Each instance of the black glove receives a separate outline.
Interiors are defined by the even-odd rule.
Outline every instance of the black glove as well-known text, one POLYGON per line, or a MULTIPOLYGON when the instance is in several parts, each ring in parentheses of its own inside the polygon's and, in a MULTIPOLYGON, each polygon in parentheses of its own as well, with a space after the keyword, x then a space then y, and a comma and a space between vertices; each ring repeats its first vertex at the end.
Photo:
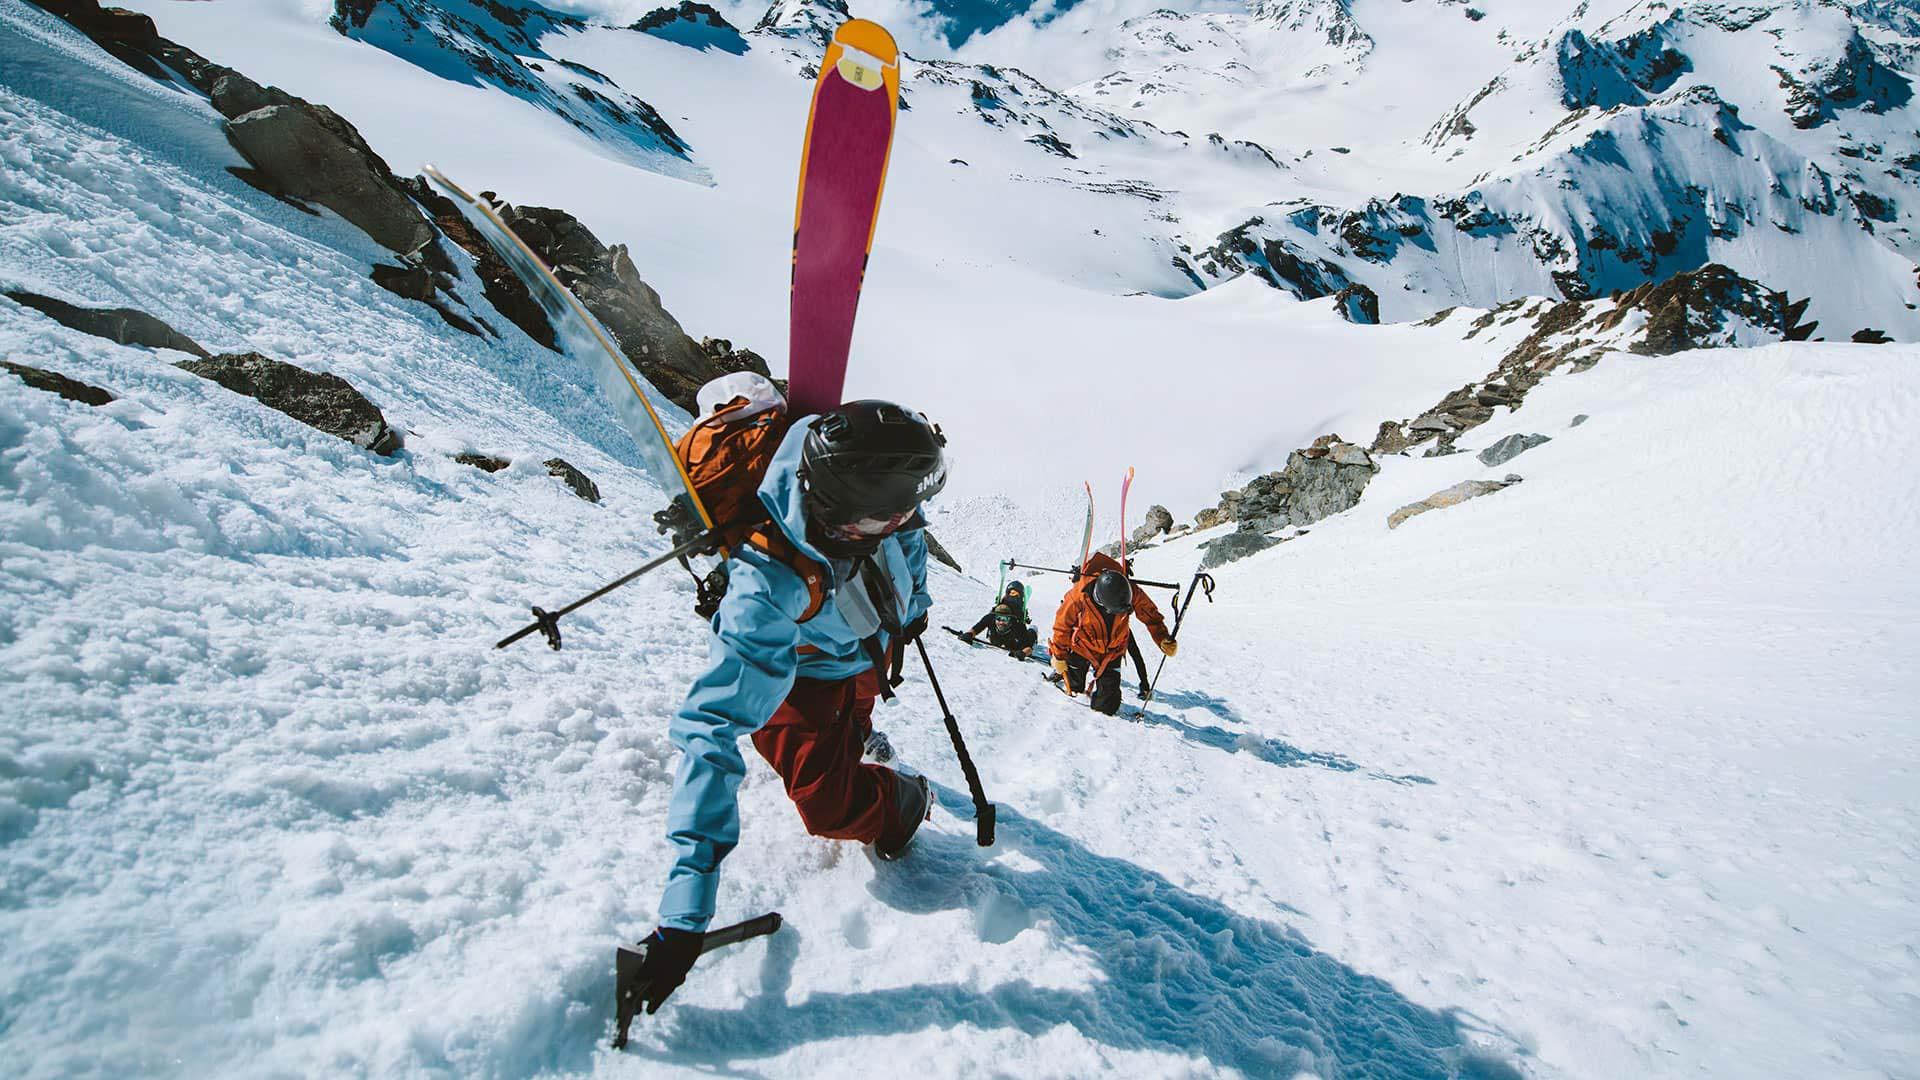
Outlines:
POLYGON ((671 994, 682 985, 690 969, 701 954, 705 933, 659 927, 641 943, 646 946, 645 960, 639 972, 640 996, 647 1014, 652 1015, 671 994))
POLYGON ((909 644, 921 637, 928 628, 929 623, 927 614, 923 614, 902 628, 900 642, 902 646, 909 644))
POLYGON ((970 644, 974 644, 977 640, 976 635, 970 631, 960 635, 961 639, 970 644))

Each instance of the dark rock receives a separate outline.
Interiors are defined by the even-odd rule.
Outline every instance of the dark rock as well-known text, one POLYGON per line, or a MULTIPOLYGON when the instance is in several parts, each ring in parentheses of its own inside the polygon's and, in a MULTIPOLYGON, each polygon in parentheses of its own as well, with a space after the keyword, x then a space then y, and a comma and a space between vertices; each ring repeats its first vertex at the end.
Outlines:
MULTIPOLYGON (((700 348, 720 374, 747 371, 771 378, 771 372, 764 358, 750 349, 734 347, 730 340, 710 337, 701 339, 700 348)), ((775 380, 777 384, 783 384, 784 380, 775 380)))
POLYGON ((939 542, 929 530, 922 533, 923 537, 927 544, 928 552, 932 557, 957 572, 964 573, 963 569, 957 561, 939 542))
MULTIPOLYGON (((555 332, 545 312, 534 299, 525 284, 474 229, 452 200, 436 191, 423 177, 413 177, 400 181, 402 188, 428 211, 435 226, 473 259, 475 274, 481 280, 484 294, 493 307, 536 342, 548 349, 558 348, 555 332)), ((438 251, 437 243, 427 250, 438 251)))
POLYGON ((491 474, 507 468, 511 463, 509 459, 477 452, 462 452, 454 456, 454 460, 458 463, 472 467, 491 474))
POLYGON ((1570 422, 1569 427, 1579 427, 1590 419, 1589 414, 1577 414, 1570 422))
POLYGON ((1336 308, 1345 320, 1353 324, 1376 325, 1380 320, 1378 296, 1369 287, 1359 283, 1352 283, 1340 290, 1335 297, 1336 308))
POLYGON ((1211 528, 1224 523, 1230 519, 1218 507, 1201 509, 1195 516, 1194 529, 1198 530, 1211 528))
POLYGON ((433 240, 433 231, 380 158, 372 152, 352 126, 329 109, 292 98, 289 103, 264 106, 231 119, 227 125, 228 138, 256 170, 255 180, 278 196, 327 207, 389 249, 404 254, 415 252, 433 240))
POLYGON ((1204 554, 1200 566, 1200 570, 1211 570, 1279 545, 1282 541, 1259 532, 1248 530, 1239 530, 1201 545, 1204 554))
POLYGON ((1864 328, 1853 333, 1850 340, 1855 343, 1868 344, 1885 344, 1892 343, 1893 339, 1884 332, 1874 328, 1864 328))
POLYGON ((115 400, 115 396, 104 389, 77 381, 61 374, 43 369, 0 360, 0 368, 22 379, 27 385, 36 389, 57 394, 63 398, 97 407, 115 400))
POLYGON ((1071 159, 1077 159, 1077 155, 1073 151, 1070 145, 1051 133, 1041 133, 1029 137, 1024 141, 1037 146, 1051 154, 1071 159))
POLYGON ((216 110, 230 120, 259 109, 274 105, 292 105, 296 100, 277 88, 267 89, 237 71, 218 76, 211 82, 209 97, 216 110))
POLYGON ((15 302, 38 311, 71 329, 126 345, 172 349, 203 357, 210 355, 205 349, 157 318, 139 310, 128 308, 85 308, 49 297, 24 291, 11 291, 4 294, 15 302))
POLYGON ((607 329, 628 359, 672 402, 692 412, 699 386, 726 372, 700 345, 692 340, 662 305, 658 294, 641 278, 624 245, 605 246, 579 221, 563 210, 497 204, 500 214, 526 244, 554 270, 556 276, 607 329))
POLYGON ((1477 458, 1483 465, 1496 466, 1504 464, 1528 450, 1551 440, 1549 436, 1542 434, 1520 434, 1516 433, 1503 438, 1478 453, 1477 458))
POLYGON ((1130 538, 1130 542, 1136 546, 1147 543, 1156 537, 1170 532, 1175 523, 1171 513, 1163 506, 1155 504, 1148 509, 1143 524, 1135 529, 1130 538))
POLYGON ((591 503, 599 504, 601 497, 596 484, 580 470, 563 459, 557 457, 547 460, 543 463, 550 475, 561 479, 579 497, 591 503))
POLYGON ((381 264, 373 267, 371 276, 374 282, 384 289, 404 298, 428 303, 435 294, 435 284, 432 274, 423 267, 399 267, 381 264))
POLYGON ((699 50, 713 49, 737 55, 745 53, 748 48, 740 32, 710 5, 692 0, 681 0, 677 7, 667 7, 656 9, 630 25, 631 29, 699 50))
POLYGON ((330 373, 317 373, 255 353, 222 354, 207 359, 181 362, 176 366, 252 398, 288 416, 378 454, 390 456, 403 447, 402 435, 389 426, 379 409, 342 378, 330 373))

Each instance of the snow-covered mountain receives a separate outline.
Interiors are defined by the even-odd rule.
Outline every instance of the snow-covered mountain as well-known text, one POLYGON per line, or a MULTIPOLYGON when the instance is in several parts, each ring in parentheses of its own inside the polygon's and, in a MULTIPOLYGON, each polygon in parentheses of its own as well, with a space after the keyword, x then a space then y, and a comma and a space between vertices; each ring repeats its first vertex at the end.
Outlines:
MULTIPOLYGON (((568 616, 565 650, 491 644, 525 619, 660 554, 661 486, 566 343, 418 170, 427 161, 486 193, 646 371, 669 423, 707 374, 784 364, 796 151, 820 43, 860 2, 781 0, 765 8, 510 0, 0 1, 0 1061, 9 1075, 829 1075, 900 1066, 931 1075, 1558 1078, 1903 1075, 1915 1044, 1920 608, 1920 358, 1911 234, 1917 17, 1910 4, 1297 0, 1187 5, 937 5, 952 51, 907 60, 888 191, 867 272, 848 388, 923 406, 948 432, 955 473, 932 524, 963 570, 933 569, 934 624, 971 625, 992 599, 1002 558, 1055 567, 1074 557, 1090 481, 1100 542, 1128 535, 1143 579, 1217 584, 1192 606, 1155 700, 1098 718, 1010 659, 935 632, 926 642, 1000 815, 1000 843, 981 850, 933 693, 916 675, 878 720, 938 802, 910 857, 892 864, 805 834, 775 776, 753 762, 740 789, 745 829, 720 886, 722 920, 782 910, 780 934, 713 954, 622 1054, 609 1050, 611 945, 646 933, 670 855, 659 834, 677 760, 664 726, 707 652, 687 575, 669 567, 568 616), (1114 496, 1126 465, 1138 470, 1125 520, 1114 496), (1028 36, 1019 64, 981 54, 1028 36)), ((1065 579, 1029 575, 1043 632, 1065 579)))

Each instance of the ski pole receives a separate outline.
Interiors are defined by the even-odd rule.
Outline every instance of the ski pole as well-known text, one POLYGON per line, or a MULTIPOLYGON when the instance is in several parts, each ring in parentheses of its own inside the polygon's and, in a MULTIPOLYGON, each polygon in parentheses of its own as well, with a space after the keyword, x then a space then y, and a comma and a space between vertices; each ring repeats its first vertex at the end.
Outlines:
POLYGON ((995 841, 996 808, 986 797, 977 770, 965 744, 957 721, 947 704, 931 664, 929 655, 922 640, 915 637, 914 642, 922 659, 931 686, 943 713, 943 718, 967 782, 976 812, 976 836, 978 847, 991 847, 995 841))
POLYGON ((562 647, 558 620, 585 605, 627 584, 666 563, 699 551, 717 542, 719 536, 714 532, 704 532, 666 553, 556 611, 548 612, 537 606, 531 608, 535 621, 497 642, 495 648, 504 648, 537 630, 543 634, 552 649, 558 650, 562 647))
MULTIPOLYGON (((1176 641, 1187 610, 1194 598, 1195 593, 1203 590, 1209 602, 1213 602, 1214 580, 1204 572, 1197 571, 1184 600, 1176 610, 1176 616, 1170 639, 1176 641)), ((1147 687, 1145 696, 1149 701, 1168 657, 1164 655, 1156 669, 1152 680, 1147 687)))
MULTIPOLYGON (((1079 577, 1079 572, 1071 570, 1032 565, 1009 561, 1006 565, 1012 568, 1028 569, 1044 572, 1060 573, 1075 577, 1079 577)), ((1131 583, 1139 586, 1159 588, 1168 588, 1178 591, 1180 587, 1178 583, 1155 581, 1133 578, 1128 578, 1131 583)))

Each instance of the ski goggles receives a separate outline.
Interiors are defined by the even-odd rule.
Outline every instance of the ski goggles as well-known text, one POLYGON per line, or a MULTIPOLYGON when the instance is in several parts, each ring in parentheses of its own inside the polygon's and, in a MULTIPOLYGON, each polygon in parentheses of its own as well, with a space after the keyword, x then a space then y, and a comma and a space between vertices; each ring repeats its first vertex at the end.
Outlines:
POLYGON ((887 536, 899 529, 913 516, 913 511, 909 510, 889 515, 863 517, 847 523, 821 524, 822 529, 829 535, 840 540, 855 541, 887 536))

